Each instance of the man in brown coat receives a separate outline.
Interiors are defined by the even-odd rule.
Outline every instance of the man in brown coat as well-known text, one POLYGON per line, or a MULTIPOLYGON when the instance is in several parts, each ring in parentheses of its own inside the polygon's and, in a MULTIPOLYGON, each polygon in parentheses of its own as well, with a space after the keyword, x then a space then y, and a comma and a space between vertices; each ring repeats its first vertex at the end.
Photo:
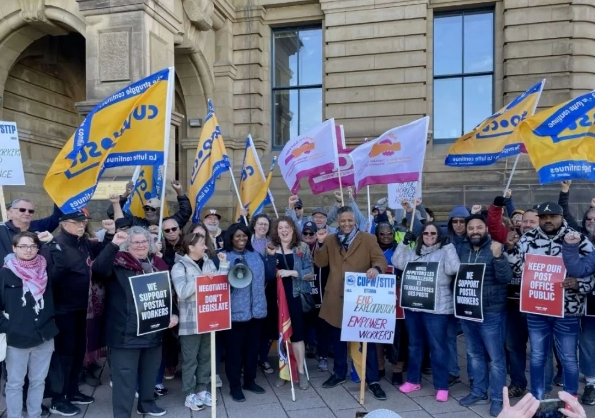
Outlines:
MULTIPOLYGON (((328 266, 330 271, 320 311, 320 317, 330 325, 332 340, 334 344, 334 374, 323 384, 323 388, 332 388, 345 382, 347 373, 347 343, 340 340, 343 311, 344 283, 344 273, 349 272, 365 272, 368 278, 373 279, 379 274, 385 273, 387 266, 387 261, 377 243, 375 236, 361 231, 357 228, 354 214, 351 207, 343 206, 338 211, 338 218, 339 228, 337 233, 329 235, 326 229, 318 230, 317 235, 318 242, 314 257, 315 266, 324 267, 328 266)), ((386 395, 379 385, 378 364, 377 353, 374 343, 368 343, 366 366, 366 379, 369 389, 377 400, 386 400, 386 395)))

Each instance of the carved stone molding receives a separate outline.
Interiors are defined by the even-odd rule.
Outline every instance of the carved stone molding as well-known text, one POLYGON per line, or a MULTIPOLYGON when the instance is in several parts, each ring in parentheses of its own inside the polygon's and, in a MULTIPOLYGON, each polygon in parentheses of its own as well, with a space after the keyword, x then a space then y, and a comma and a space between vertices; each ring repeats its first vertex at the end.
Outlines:
POLYGON ((183 8, 190 21, 201 31, 207 31, 211 29, 213 25, 212 16, 214 12, 214 6, 212 0, 183 0, 183 8))
POLYGON ((49 21, 45 15, 45 0, 20 0, 21 10, 21 17, 27 22, 41 21, 45 22, 49 21))

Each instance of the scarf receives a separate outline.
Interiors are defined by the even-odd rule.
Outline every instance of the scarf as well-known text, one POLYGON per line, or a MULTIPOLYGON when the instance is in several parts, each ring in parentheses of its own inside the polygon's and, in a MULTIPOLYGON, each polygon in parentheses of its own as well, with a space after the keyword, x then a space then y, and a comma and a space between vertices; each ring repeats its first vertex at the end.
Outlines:
POLYGON ((43 256, 37 255, 34 259, 27 261, 18 259, 14 253, 6 255, 4 266, 14 273, 18 277, 22 280, 23 286, 22 307, 26 305, 25 293, 30 292, 35 302, 34 309, 37 315, 44 307, 44 303, 43 296, 45 292, 48 280, 47 271, 47 264, 46 260, 43 256))
POLYGON ((120 251, 118 252, 114 261, 114 265, 119 266, 132 271, 143 273, 150 273, 160 270, 154 266, 154 264, 152 260, 148 258, 142 261, 134 257, 134 256, 127 252, 120 251))
POLYGON ((339 232, 337 234, 337 238, 339 242, 340 245, 346 250, 347 250, 359 231, 359 229, 356 224, 351 232, 347 235, 339 232))

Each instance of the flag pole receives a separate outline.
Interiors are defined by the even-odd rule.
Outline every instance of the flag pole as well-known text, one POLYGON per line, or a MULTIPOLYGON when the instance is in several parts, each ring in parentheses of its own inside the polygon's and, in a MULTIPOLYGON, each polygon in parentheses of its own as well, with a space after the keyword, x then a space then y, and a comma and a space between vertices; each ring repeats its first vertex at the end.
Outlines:
POLYGON ((291 364, 291 357, 289 349, 289 345, 288 340, 283 340, 285 341, 286 351, 286 356, 288 364, 290 380, 292 396, 292 401, 296 401, 294 384, 293 379, 291 364))
POLYGON ((409 231, 413 231, 413 227, 416 214, 417 210, 416 209, 417 205, 416 204, 417 196, 420 188, 421 176, 421 171, 419 174, 418 180, 416 184, 415 196, 414 196, 412 205, 413 209, 412 214, 409 231))
POLYGON ((366 376, 366 370, 367 348, 367 342, 363 342, 362 345, 362 360, 361 364, 362 366, 361 370, 362 375, 360 378, 360 398, 359 402, 362 406, 364 404, 365 394, 365 388, 366 382, 365 384, 366 376))
POLYGON ((338 178, 341 196, 341 205, 344 206, 345 206, 343 194, 343 188, 342 183, 340 166, 338 160, 338 156, 337 159, 337 166, 338 178))
MULTIPOLYGON (((242 209, 243 208, 243 204, 240 195, 237 184, 235 180, 233 170, 230 163, 228 168, 230 173, 232 183, 238 199, 239 205, 242 209)), ((246 226, 248 226, 247 216, 243 216, 246 226)))
POLYGON ((210 332, 210 339, 211 361, 211 394, 212 398, 211 415, 212 419, 217 417, 216 412, 217 399, 216 374, 216 339, 215 332, 210 332))
POLYGON ((271 198, 271 203, 273 207, 276 217, 279 218, 279 216, 277 208, 275 204, 275 202, 272 194, 269 188, 269 194, 271 198))
MULTIPOLYGON (((371 206, 370 189, 368 184, 367 186, 367 201, 368 215, 368 223, 371 223, 371 206)), ((365 138, 365 142, 367 142, 369 138, 365 138)), ((371 230, 371 224, 370 226, 369 233, 371 230)))
POLYGON ((505 188, 503 192, 503 195, 505 195, 511 184, 512 179, 514 174, 520 157, 520 153, 517 155, 510 174, 508 181, 505 188))
POLYGON ((164 133, 164 157, 163 166, 164 164, 162 186, 161 203, 159 221, 159 230, 158 234, 162 236, 162 227, 164 211, 164 206, 167 205, 166 199, 166 178, 169 154, 169 148, 171 124, 171 117, 173 110, 173 102, 175 87, 175 78, 174 67, 169 67, 168 80, 168 90, 166 102, 166 109, 164 133))

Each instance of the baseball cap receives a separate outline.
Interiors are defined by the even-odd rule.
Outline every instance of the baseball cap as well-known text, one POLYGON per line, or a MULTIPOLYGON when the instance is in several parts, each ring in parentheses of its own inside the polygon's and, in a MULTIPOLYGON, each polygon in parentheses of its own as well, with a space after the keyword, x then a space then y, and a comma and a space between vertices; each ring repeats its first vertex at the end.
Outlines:
POLYGON ((467 224, 472 220, 476 219, 480 220, 485 224, 487 225, 486 217, 480 213, 478 214, 472 214, 465 218, 466 225, 467 224))
POLYGON ((62 215, 59 220, 60 222, 65 221, 71 220, 76 221, 82 221, 87 220, 92 218, 90 217, 82 211, 78 211, 71 213, 62 215))
POLYGON ((303 203, 301 199, 298 199, 296 203, 294 204, 294 208, 297 207, 303 207, 303 203))
POLYGON ((323 214, 321 215, 327 216, 327 213, 325 209, 321 207, 318 207, 312 211, 312 215, 319 214, 323 214))
POLYGON ((208 216, 213 215, 217 216, 219 220, 222 218, 221 216, 216 209, 212 209, 205 211, 205 212, 203 216, 203 220, 204 219, 208 216))
POLYGON ((317 230, 317 227, 315 223, 311 221, 305 222, 302 228, 302 232, 306 230, 309 230, 316 234, 317 230))
POLYGON ((563 215, 563 210, 561 206, 554 202, 547 202, 540 204, 537 209, 538 213, 538 216, 553 215, 563 215))
POLYGON ((130 221, 126 218, 120 218, 115 221, 115 226, 117 230, 126 228, 130 228, 132 225, 130 221))
POLYGON ((161 206, 161 201, 157 198, 151 198, 145 202, 145 206, 149 206, 155 209, 160 208, 161 206))

